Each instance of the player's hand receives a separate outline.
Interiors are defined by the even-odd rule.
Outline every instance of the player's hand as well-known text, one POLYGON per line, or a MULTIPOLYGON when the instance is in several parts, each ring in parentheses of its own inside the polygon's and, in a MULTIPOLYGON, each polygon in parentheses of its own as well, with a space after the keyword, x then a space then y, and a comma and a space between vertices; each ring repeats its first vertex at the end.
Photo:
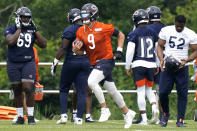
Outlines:
POLYGON ((165 59, 162 59, 160 62, 160 68, 163 73, 164 69, 163 67, 165 62, 165 59))
POLYGON ((17 29, 21 29, 22 28, 22 24, 20 19, 19 16, 15 18, 15 22, 17 29))
POLYGON ((131 70, 130 69, 126 69, 126 73, 128 77, 131 77, 131 70))
POLYGON ((38 29, 33 20, 31 20, 31 27, 34 31, 35 32, 39 31, 38 30, 38 29))
POLYGON ((154 75, 157 75, 159 72, 159 67, 156 67, 154 75))
POLYGON ((114 59, 117 60, 121 60, 122 58, 123 53, 120 51, 115 51, 114 54, 114 59))
POLYGON ((185 59, 181 59, 181 63, 179 67, 179 69, 183 68, 187 62, 185 59))
POLYGON ((73 52, 75 52, 79 50, 80 50, 83 45, 83 42, 80 40, 79 39, 75 40, 72 44, 72 48, 73 52))
POLYGON ((51 67, 51 75, 54 76, 55 76, 56 70, 56 68, 58 64, 58 62, 60 61, 55 58, 51 67))

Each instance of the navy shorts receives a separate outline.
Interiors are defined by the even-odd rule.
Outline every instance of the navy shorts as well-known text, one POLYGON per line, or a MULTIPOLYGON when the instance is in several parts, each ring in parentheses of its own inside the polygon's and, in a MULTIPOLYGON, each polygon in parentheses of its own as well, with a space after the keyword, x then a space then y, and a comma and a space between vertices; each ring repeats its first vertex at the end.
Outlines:
POLYGON ((133 71, 134 78, 135 84, 137 87, 145 86, 150 87, 154 86, 153 85, 154 76, 155 68, 138 67, 137 67, 136 67, 132 69, 133 71))
POLYGON ((35 78, 36 68, 35 61, 33 58, 31 61, 27 62, 21 62, 17 63, 15 62, 7 61, 7 73, 11 84, 15 84, 23 82, 34 82, 36 77, 35 78))
POLYGON ((90 73, 90 64, 88 60, 86 61, 75 61, 69 60, 71 61, 65 61, 62 68, 60 82, 60 91, 63 92, 68 92, 72 84, 74 84, 76 88, 76 89, 85 88, 86 88, 88 84, 87 81, 88 77, 90 73))
POLYGON ((102 59, 104 60, 100 60, 96 65, 91 67, 91 70, 96 69, 102 71, 103 71, 104 77, 105 77, 104 80, 101 81, 101 84, 103 84, 105 80, 111 82, 113 82, 112 72, 115 65, 115 63, 114 59, 102 59))

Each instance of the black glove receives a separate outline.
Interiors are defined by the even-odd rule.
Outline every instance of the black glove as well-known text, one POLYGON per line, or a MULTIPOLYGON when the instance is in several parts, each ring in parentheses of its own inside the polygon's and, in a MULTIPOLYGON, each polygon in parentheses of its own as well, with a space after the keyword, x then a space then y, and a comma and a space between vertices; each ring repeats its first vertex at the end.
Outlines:
POLYGON ((19 16, 18 15, 15 19, 15 22, 17 29, 21 29, 22 28, 22 24, 19 16))
POLYGON ((114 54, 114 59, 117 60, 121 60, 122 58, 123 53, 120 51, 115 51, 114 54))
POLYGON ((35 33, 36 31, 37 33, 38 29, 33 20, 31 20, 31 26, 32 30, 34 30, 35 33))

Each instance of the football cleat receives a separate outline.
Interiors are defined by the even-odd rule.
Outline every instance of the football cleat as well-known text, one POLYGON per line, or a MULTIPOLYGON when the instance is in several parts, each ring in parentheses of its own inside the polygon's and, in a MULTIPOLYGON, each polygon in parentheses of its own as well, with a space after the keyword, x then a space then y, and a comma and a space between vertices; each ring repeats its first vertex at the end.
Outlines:
POLYGON ((124 115, 123 114, 125 123, 124 128, 130 128, 132 124, 132 120, 133 120, 136 114, 137 113, 131 110, 130 109, 127 113, 127 114, 124 115))
POLYGON ((34 117, 35 116, 28 116, 28 124, 31 125, 35 125, 36 123, 34 117))
POLYGON ((158 116, 159 118, 159 111, 160 110, 156 109, 154 111, 153 109, 152 115, 151 124, 157 124, 155 123, 159 120, 158 116))
POLYGON ((68 118, 67 114, 62 114, 60 120, 57 121, 56 124, 65 124, 66 123, 68 118))
POLYGON ((137 119, 132 122, 132 124, 138 124, 142 121, 142 117, 140 112, 139 115, 137 119))
POLYGON ((90 123, 95 122, 92 118, 91 116, 87 117, 85 120, 85 122, 89 122, 90 123))
POLYGON ((163 113, 161 118, 160 125, 162 127, 166 127, 168 122, 169 114, 163 113))
POLYGON ((109 108, 101 108, 101 115, 98 121, 99 122, 103 122, 108 120, 111 115, 111 111, 110 113, 109 108))
POLYGON ((17 117, 17 119, 15 123, 12 124, 14 125, 20 125, 24 124, 24 118, 22 117, 17 117))
POLYGON ((83 121, 82 118, 75 117, 74 122, 74 124, 78 125, 82 125, 83 122, 81 121, 83 121))
POLYGON ((178 119, 180 120, 177 120, 176 125, 176 127, 183 127, 181 128, 185 127, 184 124, 184 123, 182 119, 178 119))
POLYGON ((148 125, 148 122, 146 121, 142 121, 138 124, 141 125, 148 125))

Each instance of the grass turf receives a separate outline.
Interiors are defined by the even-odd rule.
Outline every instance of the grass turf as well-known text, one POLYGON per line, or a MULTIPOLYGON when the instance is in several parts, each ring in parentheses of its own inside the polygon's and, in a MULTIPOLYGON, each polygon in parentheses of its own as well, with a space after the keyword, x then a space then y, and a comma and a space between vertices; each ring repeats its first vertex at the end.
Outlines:
MULTIPOLYGON (((39 121, 36 125, 28 125, 27 122, 23 125, 12 125, 12 121, 4 120, 0 120, 0 131, 118 131, 125 130, 124 127, 124 121, 122 120, 110 120, 106 122, 102 123, 94 122, 96 123, 85 123, 85 122, 81 125, 75 125, 69 121, 65 124, 58 125, 56 124, 56 120, 43 120, 39 121)), ((160 125, 153 125, 149 124, 148 126, 134 125, 132 125, 130 129, 125 129, 127 130, 140 131, 148 131, 152 130, 157 131, 180 131, 178 130, 187 131, 197 131, 197 122, 195 122, 192 120, 185 120, 185 126, 187 127, 181 128, 177 128, 175 123, 177 122, 174 120, 172 121, 170 120, 167 127, 160 127, 160 125)))

